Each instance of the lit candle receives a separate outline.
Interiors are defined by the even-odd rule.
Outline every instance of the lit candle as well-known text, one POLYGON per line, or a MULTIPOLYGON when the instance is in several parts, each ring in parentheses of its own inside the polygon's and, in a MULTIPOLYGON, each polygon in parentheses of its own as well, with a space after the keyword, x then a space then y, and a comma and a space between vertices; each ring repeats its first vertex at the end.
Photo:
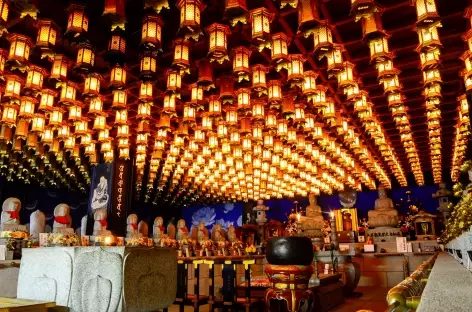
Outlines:
POLYGON ((334 215, 335 216, 333 211, 331 211, 330 214, 330 219, 334 219, 334 215))
POLYGON ((300 217, 301 217, 300 213, 297 213, 297 222, 300 222, 300 217))
POLYGON ((111 245, 112 240, 111 236, 106 236, 104 240, 104 244, 107 246, 111 245))

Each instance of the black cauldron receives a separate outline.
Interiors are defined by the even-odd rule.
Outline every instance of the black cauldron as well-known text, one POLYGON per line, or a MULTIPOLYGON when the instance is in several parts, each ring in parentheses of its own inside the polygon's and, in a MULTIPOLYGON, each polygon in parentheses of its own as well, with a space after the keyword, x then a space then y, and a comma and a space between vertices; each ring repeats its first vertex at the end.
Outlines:
POLYGON ((266 257, 269 264, 278 265, 309 265, 312 263, 314 255, 312 242, 310 238, 306 237, 291 236, 289 237, 278 237, 272 238, 267 242, 266 253, 266 257))

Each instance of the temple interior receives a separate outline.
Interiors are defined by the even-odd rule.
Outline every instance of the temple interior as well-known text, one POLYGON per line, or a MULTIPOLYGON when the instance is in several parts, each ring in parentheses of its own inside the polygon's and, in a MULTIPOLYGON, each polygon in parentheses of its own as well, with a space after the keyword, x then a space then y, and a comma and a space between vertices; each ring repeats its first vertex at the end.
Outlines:
POLYGON ((0 312, 125 312, 255 311, 266 312, 472 312, 472 156, 469 105, 472 94, 472 0, 0 0, 0 312))

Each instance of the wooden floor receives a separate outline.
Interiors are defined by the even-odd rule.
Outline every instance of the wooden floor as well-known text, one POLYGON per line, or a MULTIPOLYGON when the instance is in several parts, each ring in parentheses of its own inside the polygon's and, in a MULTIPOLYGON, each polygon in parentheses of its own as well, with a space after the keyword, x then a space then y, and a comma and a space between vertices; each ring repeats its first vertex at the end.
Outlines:
MULTIPOLYGON (((365 310, 375 312, 383 312, 387 309, 386 296, 389 289, 388 288, 372 287, 358 287, 355 292, 361 292, 363 295, 359 298, 345 298, 346 302, 342 305, 330 311, 331 312, 356 312, 360 310, 365 310)), ((169 308, 169 312, 177 312, 179 311, 177 306, 173 306, 169 308)), ((200 308, 200 312, 208 312, 208 306, 206 305, 201 307, 200 308)), ((185 307, 185 312, 192 312, 193 308, 189 306, 185 307)))

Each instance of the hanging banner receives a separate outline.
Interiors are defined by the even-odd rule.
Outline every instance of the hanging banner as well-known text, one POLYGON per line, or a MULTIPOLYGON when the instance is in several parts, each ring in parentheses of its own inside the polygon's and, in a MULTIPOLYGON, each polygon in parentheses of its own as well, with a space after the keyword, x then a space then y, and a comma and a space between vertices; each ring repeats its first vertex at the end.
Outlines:
POLYGON ((131 196, 131 182, 130 184, 131 176, 130 172, 131 166, 130 161, 118 159, 115 163, 114 170, 113 188, 112 192, 113 196, 111 210, 108 215, 108 230, 112 231, 112 233, 118 236, 124 236, 125 232, 127 212, 129 203, 129 199, 131 196))
POLYGON ((91 185, 89 207, 89 215, 93 215, 94 211, 98 209, 106 209, 109 214, 111 211, 112 188, 113 174, 113 164, 107 163, 105 164, 100 164, 96 165, 93 169, 93 173, 91 185))

